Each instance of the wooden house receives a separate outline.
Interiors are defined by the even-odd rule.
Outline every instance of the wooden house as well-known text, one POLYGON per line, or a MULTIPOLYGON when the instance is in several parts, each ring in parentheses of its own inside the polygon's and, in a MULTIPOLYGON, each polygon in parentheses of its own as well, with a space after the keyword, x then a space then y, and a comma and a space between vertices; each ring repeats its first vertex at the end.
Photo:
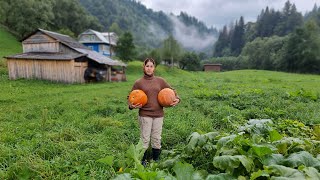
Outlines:
POLYGON ((115 48, 118 40, 118 36, 113 32, 100 32, 89 29, 84 32, 80 34, 78 38, 79 42, 93 50, 101 54, 106 56, 111 57, 115 55, 115 48))
POLYGON ((211 71, 220 72, 221 70, 221 68, 222 64, 205 64, 203 65, 204 67, 203 66, 204 71, 211 71))
POLYGON ((70 83, 82 83, 92 81, 125 81, 126 79, 125 70, 126 64, 119 61, 117 61, 91 50, 77 41, 66 35, 61 34, 41 29, 38 29, 22 40, 23 53, 9 56, 6 57, 10 80, 11 79, 25 78, 30 79, 41 79, 59 82, 70 83))

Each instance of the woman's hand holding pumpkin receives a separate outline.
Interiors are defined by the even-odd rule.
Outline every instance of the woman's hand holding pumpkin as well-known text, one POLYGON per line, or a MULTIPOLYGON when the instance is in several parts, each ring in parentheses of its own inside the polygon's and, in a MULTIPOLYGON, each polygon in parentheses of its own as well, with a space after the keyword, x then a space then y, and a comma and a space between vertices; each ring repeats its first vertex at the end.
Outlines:
POLYGON ((178 99, 177 97, 175 100, 174 99, 172 104, 170 104, 170 106, 174 106, 178 104, 180 101, 179 97, 178 99))
POLYGON ((142 106, 142 104, 141 103, 135 104, 130 104, 129 102, 129 106, 133 109, 141 108, 142 106))

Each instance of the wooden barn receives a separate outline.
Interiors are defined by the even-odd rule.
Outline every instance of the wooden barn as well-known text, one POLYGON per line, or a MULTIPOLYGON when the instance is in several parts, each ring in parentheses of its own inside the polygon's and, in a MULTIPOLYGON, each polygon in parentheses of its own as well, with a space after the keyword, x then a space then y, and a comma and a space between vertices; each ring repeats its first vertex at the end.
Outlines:
POLYGON ((204 71, 211 71, 220 72, 221 70, 221 68, 222 64, 205 64, 203 65, 204 67, 203 66, 204 71))
POLYGON ((23 53, 5 57, 7 59, 7 63, 9 74, 9 78, 13 80, 18 78, 37 79, 41 79, 59 82, 70 83, 81 83, 93 81, 126 81, 125 69, 126 64, 112 59, 96 52, 83 45, 77 41, 66 35, 61 34, 41 29, 38 29, 22 40, 23 53))

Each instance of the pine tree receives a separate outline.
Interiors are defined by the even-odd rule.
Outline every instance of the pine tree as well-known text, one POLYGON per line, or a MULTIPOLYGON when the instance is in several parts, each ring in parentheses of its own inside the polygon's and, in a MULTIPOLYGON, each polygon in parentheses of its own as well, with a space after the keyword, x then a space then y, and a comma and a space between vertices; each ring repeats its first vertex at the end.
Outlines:
POLYGON ((230 47, 232 55, 237 56, 240 54, 243 47, 245 43, 244 36, 245 32, 244 31, 244 19, 241 15, 239 22, 236 22, 235 28, 231 37, 230 47))
POLYGON ((227 26, 224 26, 222 31, 220 31, 218 39, 216 43, 215 44, 214 48, 214 52, 213 56, 216 57, 220 57, 224 56, 223 52, 225 51, 223 50, 229 48, 230 43, 229 43, 230 41, 228 40, 230 40, 228 31, 227 26))
POLYGON ((118 57, 122 60, 126 62, 132 60, 135 54, 135 46, 133 42, 133 38, 131 33, 129 32, 125 32, 119 39, 117 43, 116 52, 118 57))

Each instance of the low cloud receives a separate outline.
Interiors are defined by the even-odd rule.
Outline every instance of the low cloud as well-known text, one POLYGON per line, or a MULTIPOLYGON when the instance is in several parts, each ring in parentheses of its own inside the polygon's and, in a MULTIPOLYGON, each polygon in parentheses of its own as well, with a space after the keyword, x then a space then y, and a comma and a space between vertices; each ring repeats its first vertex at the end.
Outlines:
POLYGON ((195 26, 187 26, 183 23, 175 16, 169 15, 171 16, 169 16, 173 24, 174 28, 173 36, 182 46, 183 47, 187 49, 191 49, 196 51, 200 51, 213 46, 214 42, 216 41, 216 37, 212 34, 207 34, 203 35, 199 33, 199 32, 195 26))
MULTIPOLYGON (((200 34, 198 30, 195 26, 187 26, 182 22, 176 16, 172 15, 168 15, 168 16, 172 23, 173 27, 173 36, 180 44, 183 48, 196 51, 198 52, 212 47, 216 40, 217 40, 214 34, 204 33, 206 34, 200 34)), ((155 37, 153 38, 159 39, 159 41, 163 41, 169 37, 169 34, 163 30, 160 26, 155 23, 151 22, 148 27, 149 32, 155 37)))
MULTIPOLYGON (((195 17, 201 21, 203 21, 207 26, 220 29, 225 25, 227 25, 243 16, 246 22, 251 21, 256 21, 257 17, 260 13, 262 9, 264 9, 268 6, 277 10, 282 10, 283 6, 287 0, 224 0, 183 0, 140 0, 141 3, 152 9, 156 11, 160 11, 161 10, 167 13, 172 13, 177 15, 181 12, 186 12, 190 15, 195 17)), ((303 14, 307 11, 311 11, 314 5, 315 4, 320 5, 320 0, 290 0, 290 2, 296 4, 297 10, 303 14)))

